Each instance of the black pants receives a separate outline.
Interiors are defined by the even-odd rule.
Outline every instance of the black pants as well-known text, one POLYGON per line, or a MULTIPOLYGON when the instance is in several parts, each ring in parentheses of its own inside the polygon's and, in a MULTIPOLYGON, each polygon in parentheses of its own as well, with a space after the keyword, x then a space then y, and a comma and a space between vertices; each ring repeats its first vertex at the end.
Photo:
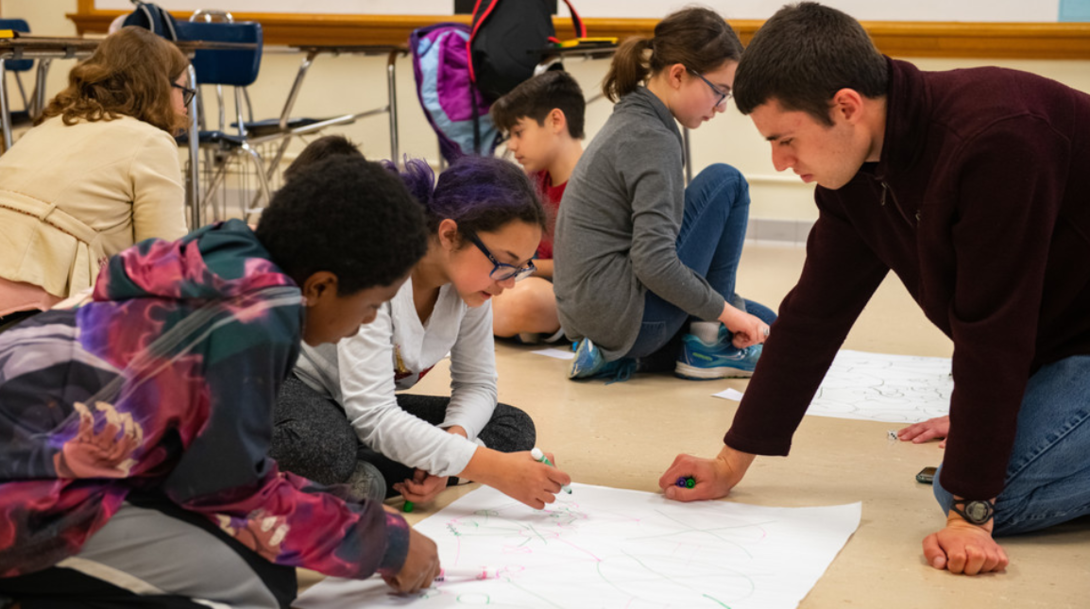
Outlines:
MULTIPOLYGON (((360 442, 340 405, 315 391, 293 376, 285 382, 277 399, 274 417, 275 427, 270 455, 276 460, 282 470, 289 471, 326 485, 346 483, 361 461, 373 465, 385 481, 387 498, 396 495, 390 488, 392 484, 412 477, 413 468, 390 459, 360 442)), ((521 409, 498 403, 492 417, 478 435, 489 448, 502 452, 514 452, 532 449, 537 438, 533 420, 521 409)), ((399 394, 396 399, 402 409, 434 425, 444 422, 450 397, 399 394)))

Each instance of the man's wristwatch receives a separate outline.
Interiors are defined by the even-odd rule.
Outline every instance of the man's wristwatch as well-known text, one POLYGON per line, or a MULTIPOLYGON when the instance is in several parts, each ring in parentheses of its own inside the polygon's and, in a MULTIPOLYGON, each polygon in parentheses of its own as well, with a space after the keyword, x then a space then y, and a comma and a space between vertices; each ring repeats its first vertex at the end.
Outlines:
POLYGON ((952 511, 958 514, 968 522, 975 525, 981 525, 985 524, 993 518, 995 511, 995 507, 993 502, 989 500, 969 500, 959 499, 954 501, 951 507, 952 511))

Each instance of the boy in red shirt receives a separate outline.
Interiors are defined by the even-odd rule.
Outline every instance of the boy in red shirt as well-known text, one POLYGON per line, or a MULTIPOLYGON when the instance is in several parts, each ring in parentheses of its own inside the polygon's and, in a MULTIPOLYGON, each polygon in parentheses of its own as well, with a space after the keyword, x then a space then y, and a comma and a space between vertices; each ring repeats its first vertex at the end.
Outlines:
POLYGON ((583 152, 585 102, 581 88, 570 75, 562 71, 550 71, 526 81, 492 104, 491 115, 496 127, 507 134, 507 148, 540 188, 549 219, 549 232, 543 236, 534 261, 537 270, 533 276, 522 281, 492 300, 494 334, 499 337, 517 337, 526 342, 535 342, 542 337, 549 343, 563 338, 553 289, 552 232, 557 212, 568 180, 583 152))

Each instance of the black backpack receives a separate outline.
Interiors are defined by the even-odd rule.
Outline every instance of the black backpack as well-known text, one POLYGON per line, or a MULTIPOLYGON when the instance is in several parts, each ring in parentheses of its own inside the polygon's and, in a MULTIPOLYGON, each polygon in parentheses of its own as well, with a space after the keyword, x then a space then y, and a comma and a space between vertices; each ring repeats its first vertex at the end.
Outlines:
MULTIPOLYGON (((556 41, 549 2, 545 0, 478 0, 473 15, 471 36, 468 42, 470 61, 470 76, 477 87, 488 99, 495 100, 533 76, 534 67, 542 60, 540 52, 551 41, 556 41)), ((570 10, 576 37, 586 37, 585 25, 569 1, 564 0, 570 10)))
POLYGON ((138 0, 133 0, 137 10, 127 16, 123 22, 123 26, 133 25, 145 28, 166 39, 174 42, 178 41, 178 37, 174 18, 170 13, 156 5, 138 0))

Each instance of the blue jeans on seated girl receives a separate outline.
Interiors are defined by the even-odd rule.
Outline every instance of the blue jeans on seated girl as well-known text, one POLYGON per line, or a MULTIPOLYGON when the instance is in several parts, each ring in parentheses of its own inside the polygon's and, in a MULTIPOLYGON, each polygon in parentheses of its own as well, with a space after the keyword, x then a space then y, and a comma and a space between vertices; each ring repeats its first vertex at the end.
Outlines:
MULTIPOLYGON (((1000 536, 1031 532, 1056 525, 1090 513, 1090 436, 1090 354, 1069 357, 1041 368, 1029 379, 1021 407, 1013 449, 1008 464, 1004 488, 996 500, 994 535, 1000 536)), ((948 513, 954 497, 941 486, 941 466, 934 479, 934 493, 944 513, 948 513)))
MULTIPOLYGON (((776 314, 761 304, 739 298, 735 292, 735 283, 748 221, 750 199, 746 180, 738 170, 726 164, 714 164, 704 169, 686 188, 683 221, 677 240, 677 250, 680 261, 704 277, 712 287, 722 295, 726 301, 737 307, 744 302, 745 310, 770 325, 776 318, 776 314)), ((661 351, 661 359, 672 368, 680 346, 680 337, 687 331, 688 313, 650 291, 646 295, 642 327, 635 343, 625 357, 644 358, 661 351)))

